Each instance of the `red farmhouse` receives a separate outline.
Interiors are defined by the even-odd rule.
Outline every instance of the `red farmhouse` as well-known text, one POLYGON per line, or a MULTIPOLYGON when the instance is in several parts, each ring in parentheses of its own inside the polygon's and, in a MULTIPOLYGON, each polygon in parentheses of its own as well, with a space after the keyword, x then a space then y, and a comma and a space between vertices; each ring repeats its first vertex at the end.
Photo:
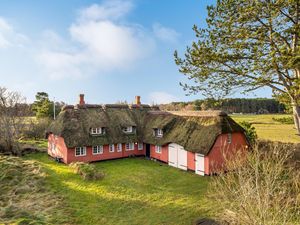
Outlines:
POLYGON ((131 156, 144 156, 167 163, 171 166, 185 170, 191 170, 200 175, 209 174, 213 173, 222 168, 224 161, 224 155, 234 155, 237 151, 246 147, 247 143, 243 129, 229 117, 226 113, 218 111, 174 112, 169 112, 161 111, 156 107, 152 107, 140 103, 140 97, 136 96, 136 103, 131 105, 116 104, 96 105, 85 104, 84 99, 84 95, 80 95, 80 103, 74 106, 65 106, 60 114, 51 126, 51 131, 48 136, 48 154, 68 164, 76 161, 89 162, 128 157, 131 156))

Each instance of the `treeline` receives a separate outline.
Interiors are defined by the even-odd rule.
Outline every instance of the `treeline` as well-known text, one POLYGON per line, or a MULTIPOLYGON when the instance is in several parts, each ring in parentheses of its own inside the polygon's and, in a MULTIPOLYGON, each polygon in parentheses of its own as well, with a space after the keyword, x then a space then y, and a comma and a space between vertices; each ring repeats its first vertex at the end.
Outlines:
POLYGON ((288 107, 281 103, 275 99, 261 98, 229 98, 220 100, 210 99, 201 99, 190 102, 174 102, 167 104, 163 104, 159 105, 161 110, 175 111, 186 110, 196 110, 194 111, 203 110, 220 110, 224 111, 228 113, 249 113, 257 114, 280 113, 287 113, 288 107))

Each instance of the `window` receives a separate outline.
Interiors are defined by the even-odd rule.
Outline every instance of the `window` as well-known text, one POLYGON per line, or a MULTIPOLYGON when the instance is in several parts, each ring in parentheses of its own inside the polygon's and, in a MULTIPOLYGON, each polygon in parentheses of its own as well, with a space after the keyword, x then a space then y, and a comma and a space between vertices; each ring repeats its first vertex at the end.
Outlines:
POLYGON ((127 126, 129 127, 124 127, 123 130, 123 132, 128 133, 132 133, 133 131, 133 127, 131 126, 127 126))
POLYGON ((230 133, 228 133, 227 138, 227 142, 228 144, 232 143, 232 134, 230 133))
POLYGON ((162 148, 161 150, 161 146, 157 145, 155 147, 155 152, 161 154, 162 148))
POLYGON ((138 143, 138 150, 143 150, 143 143, 138 143))
POLYGON ((114 152, 115 151, 115 147, 114 144, 110 144, 109 147, 109 152, 114 152))
POLYGON ((86 147, 76 147, 75 150, 75 156, 85 156, 86 154, 86 147))
POLYGON ((117 152, 122 152, 122 143, 118 143, 120 144, 117 144, 117 152))
POLYGON ((155 136, 158 137, 162 137, 163 135, 163 130, 158 128, 159 129, 155 129, 155 136))
POLYGON ((90 129, 90 133, 93 135, 102 134, 106 133, 105 132, 104 128, 100 128, 102 127, 98 128, 92 128, 90 129))
POLYGON ((127 143, 126 146, 126 150, 131 151, 129 150, 134 150, 134 143, 127 143))
POLYGON ((92 151, 93 155, 102 154, 103 154, 103 146, 102 145, 100 146, 94 146, 92 147, 93 153, 92 151))

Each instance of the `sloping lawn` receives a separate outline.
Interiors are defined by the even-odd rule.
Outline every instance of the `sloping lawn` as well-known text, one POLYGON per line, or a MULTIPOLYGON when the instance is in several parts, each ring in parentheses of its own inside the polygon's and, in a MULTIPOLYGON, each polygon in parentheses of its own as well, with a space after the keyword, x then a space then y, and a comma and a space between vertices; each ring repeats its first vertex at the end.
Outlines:
POLYGON ((289 143, 300 143, 300 138, 298 134, 297 136, 297 132, 293 124, 283 124, 279 122, 273 120, 273 118, 277 119, 282 118, 286 118, 291 117, 291 115, 283 114, 264 114, 260 115, 246 114, 235 114, 233 115, 229 115, 237 122, 246 121, 252 124, 255 128, 257 132, 258 138, 261 139, 273 141, 277 141, 289 143))
POLYGON ((86 225, 91 224, 120 224, 141 225, 176 224, 180 225, 191 224, 198 218, 214 216, 213 204, 208 199, 206 194, 210 177, 201 177, 190 172, 184 172, 166 165, 141 158, 129 158, 95 163, 96 167, 104 172, 105 176, 103 180, 93 181, 85 181, 78 175, 74 174, 70 168, 63 164, 59 164, 48 158, 47 154, 39 153, 25 156, 26 159, 32 159, 42 165, 48 175, 46 181, 49 186, 60 196, 64 199, 64 205, 66 205, 70 219, 70 223, 75 224, 82 224, 86 225))

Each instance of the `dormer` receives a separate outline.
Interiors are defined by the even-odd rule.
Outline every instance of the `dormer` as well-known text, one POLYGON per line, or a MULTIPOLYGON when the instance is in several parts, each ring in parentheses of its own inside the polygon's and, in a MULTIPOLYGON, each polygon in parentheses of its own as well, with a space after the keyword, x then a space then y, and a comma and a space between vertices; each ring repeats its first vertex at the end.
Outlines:
POLYGON ((91 128, 90 129, 90 134, 94 136, 101 135, 107 134, 106 133, 106 128, 104 127, 93 127, 91 128))
POLYGON ((131 134, 136 132, 136 127, 134 126, 125 126, 127 127, 122 127, 122 131, 127 134, 131 134))
POLYGON ((163 137, 163 130, 160 128, 154 128, 154 136, 159 138, 163 137))

